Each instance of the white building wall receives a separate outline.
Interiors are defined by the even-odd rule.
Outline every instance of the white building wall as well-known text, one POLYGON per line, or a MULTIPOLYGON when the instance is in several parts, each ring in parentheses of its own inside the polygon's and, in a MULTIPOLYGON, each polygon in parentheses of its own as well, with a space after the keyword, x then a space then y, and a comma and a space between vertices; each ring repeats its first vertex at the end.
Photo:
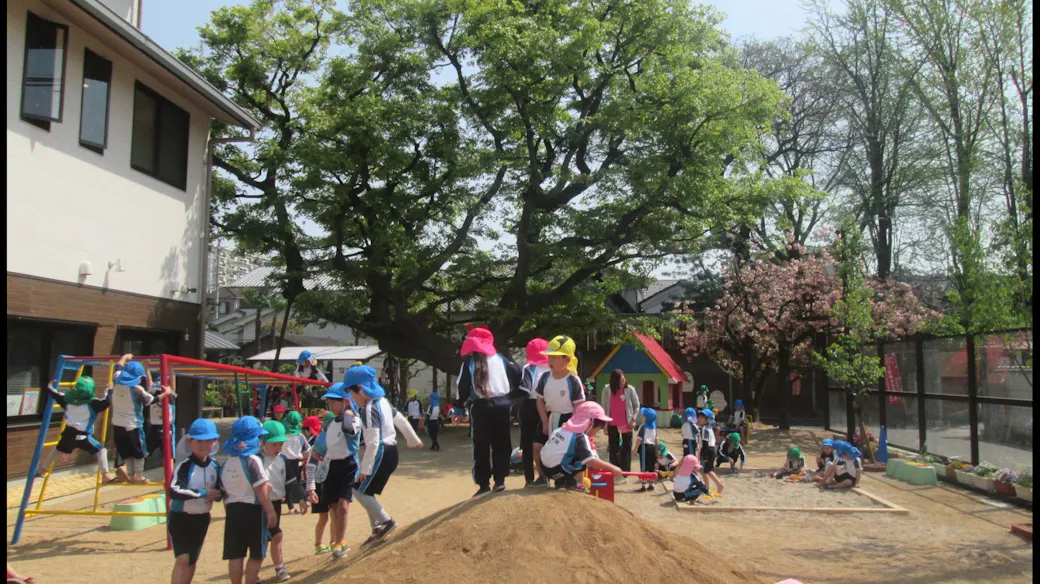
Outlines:
POLYGON ((20 119, 21 91, 26 15, 29 10, 46 19, 67 23, 37 0, 9 0, 7 4, 7 271, 15 273, 157 297, 200 303, 200 293, 181 293, 181 288, 201 288, 200 248, 204 218, 205 147, 210 121, 206 114, 74 26, 70 26, 62 123, 52 122, 50 133, 20 119), (181 190, 130 168, 130 149, 135 79, 190 113, 187 190, 181 190), (108 128, 108 147, 102 156, 79 145, 79 119, 84 51, 85 47, 113 62, 108 128), (94 274, 83 279, 77 275, 82 261, 91 262, 94 274), (121 259, 126 271, 106 273, 109 261, 121 259))
POLYGON ((126 21, 135 26, 139 27, 140 7, 143 0, 99 0, 106 6, 126 21))

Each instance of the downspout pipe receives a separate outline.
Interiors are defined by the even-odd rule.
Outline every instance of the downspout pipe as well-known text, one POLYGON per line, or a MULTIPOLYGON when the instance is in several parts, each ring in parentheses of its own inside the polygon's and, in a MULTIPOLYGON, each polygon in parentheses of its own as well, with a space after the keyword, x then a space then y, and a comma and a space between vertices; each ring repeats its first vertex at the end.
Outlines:
MULTIPOLYGON (((205 334, 207 327, 208 308, 207 303, 209 296, 208 288, 209 284, 209 253, 211 225, 211 219, 210 212, 212 196, 213 154, 214 147, 218 144, 242 142, 255 142, 257 129, 252 127, 248 136, 221 138, 208 138, 206 149, 207 156, 206 173, 206 185, 204 207, 201 214, 204 218, 201 252, 201 280, 200 285, 201 307, 198 328, 198 356, 200 360, 205 360, 205 334)), ((196 417, 201 417, 202 401, 200 397, 196 417)))

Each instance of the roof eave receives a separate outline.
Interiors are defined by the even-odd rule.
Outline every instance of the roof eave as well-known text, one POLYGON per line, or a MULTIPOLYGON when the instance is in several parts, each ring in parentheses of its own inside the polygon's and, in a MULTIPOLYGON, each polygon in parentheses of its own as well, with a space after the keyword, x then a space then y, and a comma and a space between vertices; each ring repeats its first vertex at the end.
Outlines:
POLYGON ((223 121, 251 130, 259 129, 262 124, 248 112, 234 103, 199 75, 153 41, 141 31, 120 17, 98 0, 50 0, 52 6, 64 3, 73 5, 103 25, 123 40, 131 45, 217 108, 227 116, 223 121))

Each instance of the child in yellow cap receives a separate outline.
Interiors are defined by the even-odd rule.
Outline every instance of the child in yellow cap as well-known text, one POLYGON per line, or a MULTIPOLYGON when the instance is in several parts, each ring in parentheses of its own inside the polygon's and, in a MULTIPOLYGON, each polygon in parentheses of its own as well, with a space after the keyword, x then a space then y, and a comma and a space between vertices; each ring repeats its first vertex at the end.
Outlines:
POLYGON ((577 373, 577 360, 575 356, 575 342, 564 334, 553 338, 543 352, 548 358, 549 372, 542 374, 535 387, 538 413, 541 421, 541 433, 536 442, 544 445, 550 434, 563 425, 573 414, 576 408, 585 401, 584 387, 577 373))

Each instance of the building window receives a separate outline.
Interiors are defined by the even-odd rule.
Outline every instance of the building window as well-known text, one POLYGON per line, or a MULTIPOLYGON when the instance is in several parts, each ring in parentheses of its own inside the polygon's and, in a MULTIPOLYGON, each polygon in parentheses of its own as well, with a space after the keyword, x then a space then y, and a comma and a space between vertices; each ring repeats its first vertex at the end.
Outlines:
POLYGON ((135 88, 131 153, 131 167, 175 187, 185 190, 186 186, 189 129, 190 121, 189 114, 144 85, 138 82, 135 88))
POLYGON ((86 49, 84 55, 83 84, 80 123, 80 144, 85 147, 101 154, 107 146, 107 127, 109 108, 109 101, 112 70, 112 62, 86 49))
MULTIPOLYGON (((7 322, 7 419, 21 416, 30 399, 36 403, 25 415, 38 417, 42 411, 45 394, 44 387, 53 377, 59 355, 88 355, 93 353, 93 344, 96 328, 88 326, 67 325, 9 318, 7 322)), ((75 370, 65 370, 61 381, 72 381, 75 377, 75 370)), ((86 368, 83 375, 92 375, 90 368, 86 368)))
POLYGON ((121 354, 131 353, 136 356, 153 356, 161 354, 172 354, 178 351, 177 334, 163 331, 155 331, 135 329, 121 328, 118 331, 121 349, 121 354))
POLYGON ((21 118, 49 131, 51 121, 61 122, 63 111, 63 94, 68 34, 68 26, 51 22, 29 12, 27 16, 25 49, 23 70, 21 118))

